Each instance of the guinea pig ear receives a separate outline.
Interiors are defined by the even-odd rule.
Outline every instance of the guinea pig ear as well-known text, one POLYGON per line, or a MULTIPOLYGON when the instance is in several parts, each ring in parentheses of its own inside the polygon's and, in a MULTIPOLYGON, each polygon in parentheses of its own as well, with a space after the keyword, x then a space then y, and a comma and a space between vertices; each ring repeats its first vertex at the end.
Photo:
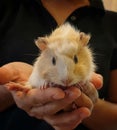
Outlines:
POLYGON ((85 46, 87 45, 91 37, 91 35, 90 34, 86 34, 82 32, 80 32, 80 39, 81 43, 85 46))
POLYGON ((35 40, 35 43, 38 48, 42 51, 46 49, 47 47, 48 42, 46 38, 44 37, 37 37, 39 38, 35 40))

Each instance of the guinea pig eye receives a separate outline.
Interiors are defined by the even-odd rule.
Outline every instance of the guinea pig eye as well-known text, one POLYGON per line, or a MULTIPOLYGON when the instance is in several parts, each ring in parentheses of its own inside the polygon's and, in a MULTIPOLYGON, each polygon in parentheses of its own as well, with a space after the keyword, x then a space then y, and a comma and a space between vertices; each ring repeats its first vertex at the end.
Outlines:
POLYGON ((54 56, 52 59, 52 64, 55 65, 56 65, 56 60, 54 56))
POLYGON ((75 54, 74 56, 74 60, 73 58, 75 64, 79 63, 78 62, 78 58, 75 54))

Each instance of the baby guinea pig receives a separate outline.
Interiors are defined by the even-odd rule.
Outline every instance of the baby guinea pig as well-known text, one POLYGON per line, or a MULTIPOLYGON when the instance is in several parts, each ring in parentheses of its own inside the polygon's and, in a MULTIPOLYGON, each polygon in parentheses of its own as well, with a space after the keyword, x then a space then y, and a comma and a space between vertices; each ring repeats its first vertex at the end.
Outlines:
POLYGON ((53 31, 50 35, 43 37, 39 37, 35 42, 37 46, 41 51, 41 53, 34 63, 34 68, 30 77, 28 81, 28 85, 34 88, 35 87, 40 87, 40 89, 43 89, 49 87, 59 87, 63 89, 74 86, 78 87, 88 96, 92 99, 93 103, 95 103, 96 102, 98 98, 98 94, 96 89, 92 86, 91 86, 89 82, 92 74, 95 70, 95 66, 93 57, 92 52, 88 45, 87 45, 90 39, 90 35, 83 33, 76 29, 68 23, 67 23, 60 26, 53 31))

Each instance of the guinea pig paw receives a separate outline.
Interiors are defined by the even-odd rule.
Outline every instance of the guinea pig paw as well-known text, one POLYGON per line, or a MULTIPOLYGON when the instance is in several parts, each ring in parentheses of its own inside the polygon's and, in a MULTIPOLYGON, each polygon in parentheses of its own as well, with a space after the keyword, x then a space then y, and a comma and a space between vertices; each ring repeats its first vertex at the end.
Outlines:
POLYGON ((41 90, 47 89, 49 86, 45 83, 39 87, 41 90))

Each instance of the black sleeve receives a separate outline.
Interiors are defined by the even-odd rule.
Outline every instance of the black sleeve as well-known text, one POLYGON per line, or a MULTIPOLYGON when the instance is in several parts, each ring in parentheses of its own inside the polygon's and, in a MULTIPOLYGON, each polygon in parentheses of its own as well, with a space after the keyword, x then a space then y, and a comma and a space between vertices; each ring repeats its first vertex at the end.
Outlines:
POLYGON ((110 69, 113 70, 113 69, 117 69, 117 13, 115 12, 110 12, 112 11, 108 12, 108 13, 110 17, 109 16, 110 22, 108 26, 107 24, 107 28, 109 28, 111 35, 112 39, 112 43, 110 44, 113 44, 113 51, 111 59, 110 69))
POLYGON ((114 50, 112 55, 110 68, 112 70, 117 69, 117 46, 114 50))
POLYGON ((19 0, 0 0, 0 39, 3 39, 1 38, 5 35, 3 34, 8 30, 6 29, 10 29, 9 28, 13 23, 13 21, 16 15, 19 5, 19 0))

